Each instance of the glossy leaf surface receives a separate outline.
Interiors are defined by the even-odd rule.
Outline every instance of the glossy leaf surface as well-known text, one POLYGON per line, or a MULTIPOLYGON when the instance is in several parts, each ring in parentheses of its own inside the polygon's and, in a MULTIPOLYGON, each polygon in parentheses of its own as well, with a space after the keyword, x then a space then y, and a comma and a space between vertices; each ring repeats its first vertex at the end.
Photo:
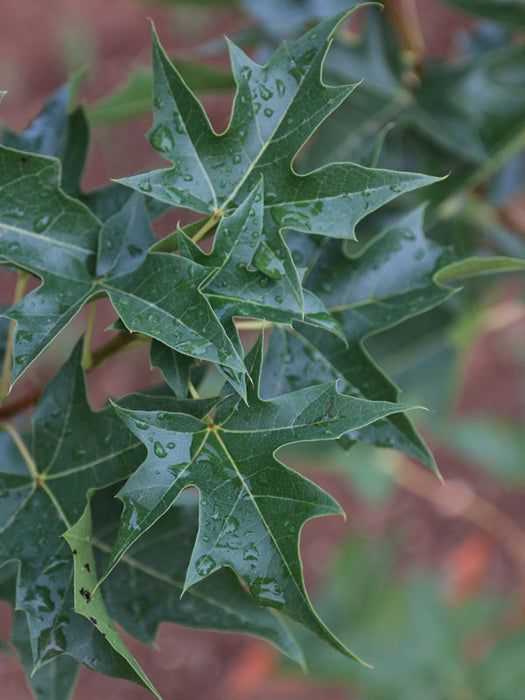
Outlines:
POLYGON ((33 664, 36 670, 65 652, 91 668, 109 674, 142 682, 125 660, 109 652, 107 642, 85 621, 75 614, 73 606, 72 555, 61 534, 84 511, 87 489, 104 487, 129 475, 141 460, 142 447, 124 431, 111 410, 92 413, 86 401, 84 384, 79 365, 80 352, 78 348, 70 361, 45 390, 34 416, 33 457, 27 453, 27 448, 21 447, 22 460, 12 439, 6 444, 6 460, 2 465, 2 515, 0 529, 0 562, 19 561, 15 607, 25 613, 30 630, 33 664), (101 436, 97 442, 91 438, 94 434, 101 436))
MULTIPOLYGON (((366 338, 437 305, 449 296, 453 290, 433 283, 433 275, 448 259, 444 248, 426 239, 422 231, 422 211, 420 210, 370 243, 356 257, 350 258, 342 254, 338 244, 327 245, 320 251, 312 247, 309 253, 313 262, 306 286, 315 291, 341 323, 346 337, 346 344, 321 331, 296 323, 292 332, 273 331, 270 340, 268 368, 262 379, 266 397, 331 379, 344 379, 346 392, 370 399, 387 398, 391 401, 398 401, 398 390, 375 363, 363 347, 366 338)), ((379 446, 397 448, 432 466, 433 458, 407 417, 402 414, 396 414, 347 435, 353 440, 361 439, 379 446)), ((299 239, 296 247, 305 251, 299 239)))
MULTIPOLYGON (((109 613, 127 632, 146 644, 154 644, 160 622, 169 621, 187 627, 246 633, 265 639, 296 661, 302 664, 302 655, 293 638, 278 616, 266 608, 260 607, 241 585, 235 575, 228 568, 219 571, 185 591, 184 580, 198 528, 198 504, 191 493, 180 498, 180 504, 170 510, 124 555, 115 574, 108 579, 101 588, 109 613)), ((93 546, 98 572, 104 571, 119 525, 121 510, 112 493, 105 491, 93 499, 92 508, 94 521, 93 546)))
POLYGON ((406 173, 374 170, 347 163, 337 163, 307 174, 298 174, 290 167, 299 150, 319 125, 352 92, 353 86, 329 87, 322 82, 321 74, 324 57, 334 30, 347 13, 343 13, 322 23, 296 42, 282 45, 264 68, 255 63, 233 44, 229 44, 233 72, 237 87, 229 128, 221 135, 214 132, 201 106, 169 60, 155 36, 153 57, 155 121, 149 136, 152 144, 174 167, 120 180, 125 184, 169 204, 186 207, 203 213, 230 212, 246 199, 263 174, 265 179, 264 228, 266 232, 288 228, 342 238, 354 236, 354 227, 360 219, 400 194, 433 182, 435 178, 406 173))
POLYGON ((129 330, 145 333, 177 350, 200 358, 227 364, 237 371, 243 371, 243 363, 206 300, 197 290, 209 274, 208 270, 190 261, 171 255, 156 253, 146 256, 147 249, 155 242, 141 196, 130 198, 121 210, 102 225, 84 205, 65 196, 58 188, 59 165, 53 160, 2 149, 1 154, 5 183, 0 182, 3 205, 0 226, 0 251, 11 262, 39 276, 44 283, 5 314, 17 322, 12 380, 16 380, 75 315, 85 303, 95 296, 106 293, 129 330))
MULTIPOLYGON (((111 569, 133 543, 166 512, 185 487, 196 486, 200 492, 200 525, 185 580, 187 588, 224 566, 233 567, 261 604, 275 607, 306 626, 342 652, 353 656, 325 627, 311 607, 304 586, 298 548, 298 538, 303 524, 313 517, 341 512, 335 501, 318 487, 276 460, 274 453, 285 444, 301 441, 334 439, 350 429, 355 429, 406 407, 382 402, 371 402, 339 394, 334 381, 282 396, 271 401, 261 401, 255 388, 248 391, 248 406, 236 398, 227 399, 216 411, 212 424, 181 414, 117 410, 129 428, 148 447, 148 458, 118 494, 124 505, 121 526, 107 572, 111 569)), ((257 388, 262 358, 262 345, 259 341, 247 361, 257 388)))

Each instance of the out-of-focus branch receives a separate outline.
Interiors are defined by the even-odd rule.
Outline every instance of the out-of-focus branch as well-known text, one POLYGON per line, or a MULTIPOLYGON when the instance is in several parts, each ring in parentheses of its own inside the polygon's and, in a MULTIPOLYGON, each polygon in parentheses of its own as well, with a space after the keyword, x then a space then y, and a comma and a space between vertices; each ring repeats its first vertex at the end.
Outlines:
POLYGON ((383 0, 385 9, 398 36, 405 53, 408 63, 415 77, 420 78, 422 74, 425 51, 425 46, 415 0, 383 0))

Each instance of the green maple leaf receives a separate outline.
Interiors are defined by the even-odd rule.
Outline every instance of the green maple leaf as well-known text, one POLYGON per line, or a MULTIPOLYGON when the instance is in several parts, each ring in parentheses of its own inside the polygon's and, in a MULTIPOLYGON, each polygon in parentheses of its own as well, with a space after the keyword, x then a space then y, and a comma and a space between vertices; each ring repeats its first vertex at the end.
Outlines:
MULTIPOLYGON (((56 656, 35 672, 33 670, 33 662, 30 631, 25 614, 21 611, 15 611, 13 619, 9 641, 10 645, 15 651, 24 670, 26 680, 36 700, 65 700, 71 697, 72 692, 80 665, 74 658, 66 655, 56 656)), ((16 603, 16 590, 17 568, 14 562, 4 566, 0 569, 0 600, 5 600, 14 610, 16 603)))
POLYGON ((17 445, 24 460, 17 453, 12 440, 8 443, 0 474, 2 501, 0 532, 0 565, 15 560, 19 567, 16 592, 16 609, 24 612, 30 629, 33 667, 37 670, 60 654, 66 653, 92 668, 113 675, 131 679, 147 687, 152 686, 131 655, 121 656, 113 653, 112 648, 118 637, 105 639, 87 622, 74 613, 72 581, 73 565, 71 553, 62 535, 65 529, 83 513, 88 489, 104 487, 129 475, 140 461, 142 450, 140 445, 121 429, 111 410, 92 413, 87 404, 83 379, 79 365, 80 347, 71 360, 46 388, 35 412, 32 456, 18 437, 17 445), (101 437, 93 441, 93 435, 101 437))
MULTIPOLYGON (((131 631, 144 639, 147 632, 151 637, 161 619, 171 619, 186 625, 248 632, 268 639, 289 655, 300 660, 300 653, 286 630, 275 616, 261 615, 245 591, 223 576, 216 579, 214 587, 199 587, 190 594, 191 603, 169 611, 161 606, 145 618, 138 610, 126 613, 115 600, 119 595, 119 584, 110 582, 107 589, 111 605, 108 614, 103 597, 90 584, 96 570, 89 543, 81 541, 84 531, 91 533, 85 522, 90 507, 86 503, 91 493, 128 477, 140 463, 143 453, 142 444, 131 435, 110 407, 94 413, 87 403, 84 380, 80 365, 80 346, 71 359, 46 389, 35 412, 32 456, 19 441, 20 454, 9 434, 2 434, 3 460, 0 476, 2 504, 0 527, 0 565, 15 560, 19 570, 14 603, 28 626, 31 643, 31 667, 39 672, 49 663, 58 663, 63 673, 76 674, 76 664, 57 661, 63 653, 100 672, 133 680, 153 690, 149 681, 123 643, 111 622, 111 612, 131 631), (233 611, 237 608, 250 613, 246 619, 233 611), (67 528, 71 550, 62 536, 67 528), (87 613, 85 621, 77 612, 87 613)), ((124 562, 130 573, 129 582, 138 576, 144 588, 135 598, 140 602, 164 595, 172 602, 176 591, 182 590, 185 569, 178 570, 181 559, 189 558, 192 542, 188 535, 192 527, 190 520, 185 531, 179 520, 172 536, 187 537, 178 554, 175 567, 166 567, 158 549, 154 558, 135 551, 124 562)), ((198 416, 205 415, 216 401, 180 401, 163 397, 131 397, 124 399, 124 405, 134 407, 145 404, 164 410, 184 410, 198 416)), ((99 515, 97 553, 104 552, 104 538, 117 528, 118 518, 113 509, 113 517, 99 515)), ((152 530, 149 542, 154 549, 159 534, 152 530)), ((174 542, 163 531, 161 537, 169 544, 174 542)), ((45 681, 48 671, 40 675, 45 681)))
POLYGON ((299 174, 290 167, 298 152, 314 131, 353 90, 354 86, 330 87, 321 81, 323 61, 335 28, 347 16, 346 12, 327 20, 295 42, 282 44, 265 67, 259 66, 233 44, 229 44, 232 67, 237 88, 229 126, 222 135, 214 132, 200 103, 186 85, 164 52, 154 33, 153 57, 155 122, 149 136, 152 146, 173 163, 173 167, 123 179, 123 183, 162 201, 208 214, 229 213, 248 197, 263 175, 265 180, 264 209, 264 233, 278 241, 282 256, 271 251, 286 267, 292 264, 279 232, 286 228, 344 238, 353 238, 355 225, 366 215, 400 194, 433 182, 435 178, 415 174, 369 169, 349 163, 336 163, 306 174, 299 174))
POLYGON ((183 598, 184 580, 198 528, 198 505, 190 494, 153 526, 126 554, 121 561, 119 577, 113 577, 103 586, 103 602, 99 588, 95 591, 96 571, 104 570, 120 521, 121 508, 114 497, 114 489, 109 489, 97 495, 82 517, 65 536, 72 548, 78 550, 75 558, 76 588, 93 591, 89 604, 81 595, 77 595, 77 610, 89 618, 96 615, 98 628, 114 619, 133 637, 147 644, 154 644, 160 622, 167 621, 193 628, 247 633, 273 643, 279 650, 302 664, 302 655, 289 631, 273 611, 260 607, 246 591, 232 572, 225 569, 191 587, 183 598), (95 607, 98 597, 107 607, 108 613, 97 614, 95 607), (90 522, 90 510, 93 510, 94 528, 90 522))
MULTIPOLYGON (((217 409, 211 424, 180 413, 137 411, 115 408, 128 427, 148 448, 147 459, 118 494, 124 505, 120 530, 105 575, 109 573, 130 546, 164 514, 185 487, 196 486, 200 492, 200 525, 185 580, 185 589, 226 565, 237 572, 260 603, 273 606, 306 626, 345 654, 354 657, 326 628, 311 607, 304 585, 298 547, 299 534, 304 523, 313 517, 342 512, 333 498, 309 481, 275 459, 274 454, 280 447, 291 442, 333 439, 350 429, 360 427, 406 407, 382 402, 371 402, 339 394, 334 381, 279 397, 271 401, 261 401, 256 387, 248 390, 248 406, 239 397, 226 399, 217 409)), ((262 359, 262 341, 259 341, 246 361, 257 388, 262 359)))
POLYGON ((206 299, 197 289, 209 274, 209 270, 190 261, 164 253, 145 253, 156 240, 151 231, 147 214, 141 197, 131 197, 121 210, 102 225, 84 205, 68 197, 59 188, 60 170, 57 160, 0 148, 0 252, 10 262, 39 276, 44 283, 4 314, 17 321, 13 352, 14 364, 12 378, 13 383, 89 300, 106 293, 128 329, 144 333, 179 351, 199 358, 226 364, 241 374, 244 368, 242 359, 229 340, 206 299))

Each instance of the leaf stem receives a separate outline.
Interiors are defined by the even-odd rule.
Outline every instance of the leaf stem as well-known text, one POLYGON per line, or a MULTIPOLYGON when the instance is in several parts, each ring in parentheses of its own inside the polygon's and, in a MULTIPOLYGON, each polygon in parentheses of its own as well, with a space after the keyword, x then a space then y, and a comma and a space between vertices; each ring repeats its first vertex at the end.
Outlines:
POLYGON ((458 195, 465 192, 469 192, 473 190, 498 171, 505 162, 518 153, 525 147, 525 125, 522 125, 516 133, 507 140, 500 148, 495 150, 493 155, 460 184, 455 192, 447 196, 443 200, 429 216, 427 220, 427 227, 431 228, 440 221, 451 217, 457 215, 457 208, 455 204, 458 199, 458 195))
POLYGON ((192 238, 193 242, 197 242, 203 238, 206 234, 216 226, 218 222, 224 215, 224 209, 217 209, 213 214, 203 225, 196 233, 192 238))
POLYGON ((10 434, 14 442, 26 464, 33 479, 39 480, 40 476, 37 471, 35 463, 25 444, 17 430, 9 423, 2 421, 0 424, 0 430, 7 432, 10 434))
POLYGON ((81 361, 81 367, 85 370, 89 369, 92 365, 93 360, 91 350, 91 344, 93 332, 96 309, 96 300, 91 302, 86 331, 84 337, 83 349, 81 361))
MULTIPOLYGON (((10 389, 11 369, 13 354, 14 335, 17 321, 11 319, 9 327, 3 363, 2 372, 0 379, 0 404, 8 394, 10 389)), ((20 269, 17 273, 15 289, 13 297, 13 306, 22 299, 27 282, 30 274, 20 269)))
POLYGON ((188 389, 190 394, 193 399, 198 400, 200 399, 200 396, 197 390, 191 381, 190 381, 188 385, 188 389))

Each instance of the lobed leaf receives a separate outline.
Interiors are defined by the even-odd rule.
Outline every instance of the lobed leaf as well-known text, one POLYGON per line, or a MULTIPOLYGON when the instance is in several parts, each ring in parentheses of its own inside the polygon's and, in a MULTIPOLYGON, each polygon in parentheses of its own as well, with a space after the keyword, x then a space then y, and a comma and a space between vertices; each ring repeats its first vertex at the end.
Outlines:
POLYGON ((237 87, 230 123, 226 131, 220 135, 214 132, 202 108, 164 52, 155 33, 153 53, 155 122, 149 136, 151 144, 174 165, 170 168, 123 179, 122 183, 172 205, 185 207, 211 215, 218 212, 230 213, 244 201, 263 175, 265 179, 264 214, 265 233, 289 228, 343 238, 354 238, 354 226, 366 215, 400 194, 434 182, 436 178, 406 173, 369 169, 349 163, 336 163, 306 174, 296 174, 291 165, 298 152, 314 131, 353 90, 354 86, 331 87, 322 83, 321 74, 324 60, 333 32, 348 13, 344 12, 322 23, 295 42, 282 44, 265 67, 259 66, 234 45, 229 44, 232 67, 237 87))
POLYGON ((259 399, 258 387, 262 358, 262 344, 260 340, 246 361, 257 388, 249 388, 247 406, 237 397, 228 399, 217 408, 212 422, 199 420, 182 413, 132 411, 116 407, 117 412, 136 437, 149 449, 147 458, 118 494, 124 505, 120 529, 104 577, 108 575, 130 546, 164 514, 185 488, 196 486, 200 492, 199 528, 185 580, 185 589, 225 566, 229 566, 241 577, 260 604, 273 606, 310 629, 346 655, 356 658, 324 625, 311 607, 304 585, 298 547, 299 534, 304 523, 314 517, 342 512, 330 496, 305 478, 287 468, 273 456, 282 445, 300 441, 334 439, 350 429, 356 429, 408 406, 367 401, 338 393, 334 382, 308 388, 267 401, 259 399))

